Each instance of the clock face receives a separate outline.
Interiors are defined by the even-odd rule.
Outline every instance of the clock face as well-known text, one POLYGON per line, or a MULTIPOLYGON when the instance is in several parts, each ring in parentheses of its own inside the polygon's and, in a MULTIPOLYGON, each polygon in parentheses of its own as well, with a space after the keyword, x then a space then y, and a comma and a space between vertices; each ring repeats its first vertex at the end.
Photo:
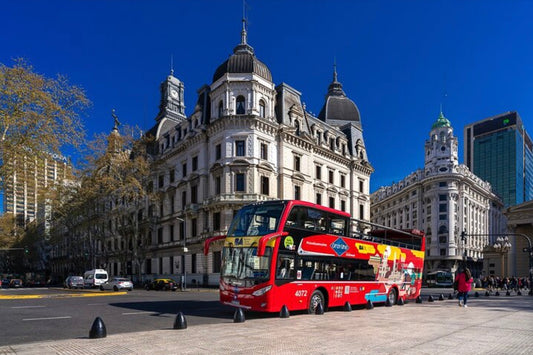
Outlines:
POLYGON ((177 98, 178 96, 178 94, 176 90, 172 89, 170 92, 170 93, 173 98, 177 98))

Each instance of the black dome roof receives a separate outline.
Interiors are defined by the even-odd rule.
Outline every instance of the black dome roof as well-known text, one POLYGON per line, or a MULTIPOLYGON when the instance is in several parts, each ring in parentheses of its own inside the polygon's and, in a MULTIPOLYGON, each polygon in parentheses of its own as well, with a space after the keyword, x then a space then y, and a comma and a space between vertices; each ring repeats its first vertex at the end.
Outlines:
POLYGON ((326 101, 318 116, 320 120, 329 122, 334 121, 345 121, 360 124, 360 113, 355 103, 347 97, 342 88, 342 84, 337 81, 337 72, 334 70, 333 82, 329 85, 328 92, 326 96, 326 101))
POLYGON ((213 76, 213 82, 215 82, 227 73, 253 73, 262 77, 267 80, 272 81, 272 76, 270 71, 266 65, 255 57, 253 48, 247 44, 246 30, 243 25, 243 29, 241 35, 241 43, 234 48, 234 53, 224 62, 217 68, 213 76))

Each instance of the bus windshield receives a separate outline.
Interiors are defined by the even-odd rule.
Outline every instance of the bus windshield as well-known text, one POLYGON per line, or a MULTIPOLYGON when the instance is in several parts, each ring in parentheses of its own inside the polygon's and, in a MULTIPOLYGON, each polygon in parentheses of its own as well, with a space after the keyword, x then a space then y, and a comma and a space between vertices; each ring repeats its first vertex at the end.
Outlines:
POLYGON ((256 204, 243 207, 234 218, 227 235, 229 237, 254 236, 260 236, 275 232, 276 231, 285 205, 281 203, 272 203, 270 204, 256 204))
POLYGON ((223 249, 221 277, 226 283, 236 286, 240 286, 249 287, 268 280, 272 253, 272 248, 268 247, 266 248, 264 256, 257 256, 257 247, 227 247, 223 249))

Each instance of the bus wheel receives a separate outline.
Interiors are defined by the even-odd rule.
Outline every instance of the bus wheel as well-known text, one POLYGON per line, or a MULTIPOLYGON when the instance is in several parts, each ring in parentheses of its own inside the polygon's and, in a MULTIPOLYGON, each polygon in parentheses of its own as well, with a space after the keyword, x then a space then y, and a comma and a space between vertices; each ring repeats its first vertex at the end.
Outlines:
POLYGON ((311 296, 310 299, 309 303, 308 312, 310 314, 314 314, 316 313, 316 309, 319 303, 321 303, 324 309, 325 307, 324 300, 325 300, 324 296, 321 291, 317 290, 315 290, 311 296))
POLYGON ((396 288, 392 287, 391 287, 387 296, 389 301, 391 305, 395 305, 397 301, 397 292, 396 288))

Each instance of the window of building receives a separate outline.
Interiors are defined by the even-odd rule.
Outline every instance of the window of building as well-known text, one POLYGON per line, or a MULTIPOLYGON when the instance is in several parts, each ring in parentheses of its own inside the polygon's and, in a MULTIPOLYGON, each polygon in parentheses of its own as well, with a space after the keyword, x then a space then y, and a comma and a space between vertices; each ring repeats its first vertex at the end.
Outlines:
POLYGON ((185 163, 183 163, 182 166, 183 177, 186 177, 187 173, 187 164, 185 163))
POLYGON ((196 171, 198 168, 198 157, 196 156, 195 155, 192 159, 192 171, 196 171))
POLYGON ((185 236, 185 223, 184 221, 180 221, 179 224, 179 236, 180 240, 184 240, 185 236))
POLYGON ((360 192, 364 192, 364 180, 359 180, 359 190, 360 192))
POLYGON ((220 212, 217 212, 213 213, 213 230, 216 231, 220 230, 221 224, 221 214, 220 212))
POLYGON ((181 201, 182 199, 181 203, 182 201, 182 209, 185 209, 186 205, 186 191, 182 191, 182 196, 181 201))
POLYGON ((259 102, 259 113, 260 117, 266 117, 265 101, 261 100, 259 102))
POLYGON ((439 236, 439 243, 445 244, 446 242, 447 244, 447 236, 439 236))
POLYGON ((221 144, 217 144, 215 147, 215 158, 216 160, 220 160, 221 158, 221 144))
POLYGON ((328 173, 328 182, 331 184, 335 183, 334 182, 334 172, 331 170, 329 170, 328 173))
POLYGON ((264 195, 269 195, 269 178, 265 176, 261 176, 261 193, 264 195))
POLYGON ((300 122, 297 120, 295 120, 295 126, 296 130, 295 133, 296 135, 300 135, 300 122))
POLYGON ((447 201, 447 195, 445 194, 439 194, 439 201, 447 201))
POLYGON ((175 241, 174 229, 174 225, 170 225, 170 230, 169 232, 171 241, 175 241))
POLYGON ((261 159, 266 160, 268 160, 268 144, 266 143, 261 143, 260 148, 261 159))
POLYGON ((329 207, 331 208, 335 208, 335 201, 334 197, 329 197, 329 207))
POLYGON ((157 236, 158 240, 158 244, 162 244, 163 242, 163 228, 161 227, 162 228, 158 228, 157 236))
POLYGON ((334 138, 330 138, 329 142, 330 148, 331 150, 335 150, 335 142, 334 138))
POLYGON ((322 167, 318 165, 316 165, 316 179, 320 180, 321 178, 321 173, 322 167))
POLYGON ((296 171, 300 171, 300 166, 301 158, 298 156, 294 156, 294 170, 296 171))
POLYGON ((346 179, 345 175, 341 174, 340 175, 340 184, 342 188, 345 188, 345 179, 346 179))
POLYGON ((175 169, 171 169, 169 172, 169 179, 170 183, 173 183, 175 180, 175 169))
POLYGON ((196 273, 197 271, 197 254, 192 254, 191 257, 191 273, 196 273))
POLYGON ((193 185, 192 187, 191 185, 191 203, 197 203, 198 199, 198 187, 197 185, 193 185))
POLYGON ((440 249, 440 256, 446 256, 446 249, 442 248, 444 249, 440 249))
POLYGON ((161 188, 164 186, 164 175, 160 175, 158 181, 158 187, 161 188))
POLYGON ((222 117, 223 115, 223 104, 222 99, 220 102, 219 100, 218 109, 218 117, 222 117))
MULTIPOLYGON (((359 209, 359 219, 363 219, 365 218, 364 213, 364 205, 360 204, 359 209)), ((396 224, 396 222, 393 223, 396 224)))
POLYGON ((196 237, 198 233, 197 223, 197 219, 196 218, 192 218, 191 221, 191 235, 192 237, 196 237))
POLYGON ((294 199, 296 200, 300 200, 301 196, 301 194, 300 190, 301 190, 300 186, 296 185, 294 187, 294 199))
POLYGON ((443 203, 439 204, 439 212, 443 213, 447 212, 447 204, 445 203, 441 204, 443 203))
POLYGON ((244 96, 238 96, 236 100, 236 114, 245 114, 245 100, 244 96))
POLYGON ((212 264, 213 273, 219 273, 221 269, 221 252, 219 251, 215 251, 217 252, 213 252, 213 266, 212 264))
POLYGON ((242 173, 237 173, 235 177, 235 191, 240 192, 244 192, 245 190, 245 175, 242 173))
POLYGON ((221 178, 220 176, 216 176, 215 179, 215 194, 218 195, 221 193, 221 178))
POLYGON ((245 141, 243 140, 239 140, 235 141, 236 156, 245 156, 245 141))
POLYGON ((346 211, 346 202, 345 200, 341 200, 341 209, 342 211, 346 211))

